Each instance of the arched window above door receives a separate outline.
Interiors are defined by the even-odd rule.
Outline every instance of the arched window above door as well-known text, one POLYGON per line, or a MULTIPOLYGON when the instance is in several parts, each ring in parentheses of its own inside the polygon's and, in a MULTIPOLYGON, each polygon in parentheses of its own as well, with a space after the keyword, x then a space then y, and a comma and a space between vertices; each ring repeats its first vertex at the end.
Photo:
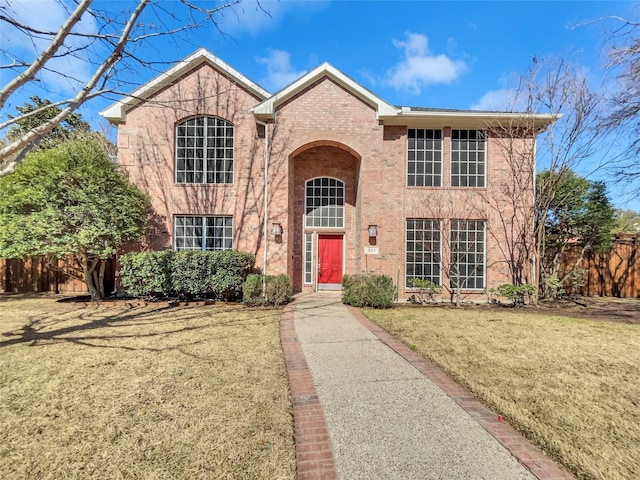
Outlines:
POLYGON ((344 228, 344 183, 334 178, 326 177, 319 177, 307 181, 305 185, 305 226, 310 227, 333 228, 344 228))

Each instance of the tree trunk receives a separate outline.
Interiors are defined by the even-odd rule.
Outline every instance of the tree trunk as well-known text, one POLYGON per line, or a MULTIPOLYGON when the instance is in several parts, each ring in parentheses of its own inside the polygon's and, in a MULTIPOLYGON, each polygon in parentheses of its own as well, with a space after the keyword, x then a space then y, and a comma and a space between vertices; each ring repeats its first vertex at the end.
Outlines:
POLYGON ((96 282, 94 277, 95 269, 100 259, 89 259, 86 255, 82 255, 81 260, 84 276, 84 280, 87 286, 92 301, 99 301, 103 299, 103 296, 101 296, 100 291, 97 287, 96 282))

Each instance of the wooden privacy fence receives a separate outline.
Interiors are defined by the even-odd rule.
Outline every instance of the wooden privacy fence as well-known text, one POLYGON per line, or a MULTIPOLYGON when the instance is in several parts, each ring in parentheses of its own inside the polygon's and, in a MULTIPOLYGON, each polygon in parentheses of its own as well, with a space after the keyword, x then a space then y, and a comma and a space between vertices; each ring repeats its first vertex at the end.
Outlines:
MULTIPOLYGON (((43 257, 31 257, 26 259, 0 259, 0 292, 15 293, 47 292, 69 294, 83 294, 88 292, 85 283, 76 279, 72 273, 79 268, 63 260, 55 260, 49 261, 43 257)), ((115 260, 111 260, 106 264, 105 277, 105 293, 109 293, 114 289, 115 281, 115 260)))
MULTIPOLYGON (((636 298, 640 297, 640 235, 618 235, 610 252, 601 254, 586 253, 581 265, 585 272, 583 279, 584 283, 579 294, 590 296, 602 296, 636 298)), ((580 248, 576 246, 568 248, 562 259, 562 266, 570 267, 574 265, 580 253, 580 248)))

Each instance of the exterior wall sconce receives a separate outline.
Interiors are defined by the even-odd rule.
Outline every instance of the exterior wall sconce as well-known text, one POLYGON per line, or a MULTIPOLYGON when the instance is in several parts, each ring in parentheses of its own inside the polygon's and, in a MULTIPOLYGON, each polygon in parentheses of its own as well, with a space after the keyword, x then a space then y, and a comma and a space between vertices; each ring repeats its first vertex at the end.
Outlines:
POLYGON ((281 224, 279 223, 273 223, 272 226, 272 231, 273 235, 277 237, 282 236, 283 232, 283 229, 281 224))
POLYGON ((377 236, 377 225, 369 225, 368 228, 368 234, 370 238, 376 238, 377 236))

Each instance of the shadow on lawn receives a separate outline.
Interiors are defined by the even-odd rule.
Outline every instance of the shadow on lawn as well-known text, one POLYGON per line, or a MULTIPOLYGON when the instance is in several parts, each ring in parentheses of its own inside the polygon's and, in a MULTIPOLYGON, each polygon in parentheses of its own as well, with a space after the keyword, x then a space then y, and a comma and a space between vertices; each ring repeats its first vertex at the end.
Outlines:
MULTIPOLYGON (((272 316, 266 313, 272 310, 252 309, 252 314, 246 318, 233 318, 227 321, 212 322, 166 330, 126 335, 98 335, 66 336, 71 334, 106 328, 116 328, 140 326, 154 326, 201 319, 203 315, 212 315, 212 319, 217 315, 240 311, 236 305, 223 308, 197 307, 173 307, 164 305, 151 309, 128 304, 124 311, 105 314, 105 310, 99 307, 91 308, 87 306, 58 315, 45 314, 29 317, 29 321, 18 331, 2 333, 6 337, 15 337, 0 342, 0 348, 29 343, 32 346, 38 346, 47 341, 64 342, 101 348, 115 348, 131 350, 163 351, 167 348, 139 347, 91 343, 91 341, 100 341, 142 338, 163 337, 196 330, 223 328, 234 325, 268 323, 259 321, 272 316), (71 322, 75 324, 57 328, 49 329, 57 324, 71 322), (98 314, 100 318, 93 318, 98 314)), ((206 340, 193 342, 194 345, 206 340)))

